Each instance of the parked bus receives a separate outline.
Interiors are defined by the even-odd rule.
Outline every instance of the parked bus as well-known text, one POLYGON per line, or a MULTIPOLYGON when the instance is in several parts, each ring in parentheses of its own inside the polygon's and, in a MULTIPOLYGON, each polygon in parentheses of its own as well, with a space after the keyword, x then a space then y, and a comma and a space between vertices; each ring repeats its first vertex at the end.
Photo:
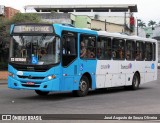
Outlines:
POLYGON ((11 34, 9 63, 8 68, 9 73, 8 80, 8 87, 14 89, 21 89, 34 90, 39 95, 46 95, 50 92, 63 91, 71 91, 78 96, 86 96, 89 90, 90 89, 94 90, 100 88, 116 87, 121 86, 129 87, 133 89, 138 89, 139 85, 147 82, 157 80, 157 76, 158 48, 157 41, 153 39, 142 38, 135 36, 130 36, 124 35, 117 33, 111 33, 100 31, 92 31, 94 30, 76 28, 61 24, 16 24, 11 26, 10 34, 11 34))

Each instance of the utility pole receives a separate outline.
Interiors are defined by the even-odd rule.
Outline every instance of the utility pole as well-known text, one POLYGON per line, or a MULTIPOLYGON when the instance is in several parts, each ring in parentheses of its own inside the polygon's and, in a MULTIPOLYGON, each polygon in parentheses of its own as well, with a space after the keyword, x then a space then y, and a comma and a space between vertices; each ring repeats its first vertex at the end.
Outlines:
POLYGON ((137 19, 137 37, 139 35, 138 28, 138 23, 140 20, 141 19, 137 19))
POLYGON ((124 34, 126 31, 126 11, 124 14, 124 34))
POLYGON ((106 18, 105 21, 105 31, 107 31, 106 26, 106 18))
POLYGON ((137 37, 138 35, 138 18, 137 20, 137 37))

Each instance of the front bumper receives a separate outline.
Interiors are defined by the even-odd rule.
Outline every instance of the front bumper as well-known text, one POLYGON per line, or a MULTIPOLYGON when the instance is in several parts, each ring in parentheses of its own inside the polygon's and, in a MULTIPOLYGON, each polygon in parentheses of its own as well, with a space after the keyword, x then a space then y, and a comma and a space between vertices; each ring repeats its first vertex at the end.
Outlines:
MULTIPOLYGON (((8 88, 17 89, 21 89, 34 90, 49 91, 60 91, 60 82, 59 78, 57 78, 43 82, 39 83, 35 83, 35 85, 27 85, 26 82, 20 81, 17 80, 10 76, 8 76, 8 88)), ((31 81, 34 82, 34 81, 35 80, 31 81)))

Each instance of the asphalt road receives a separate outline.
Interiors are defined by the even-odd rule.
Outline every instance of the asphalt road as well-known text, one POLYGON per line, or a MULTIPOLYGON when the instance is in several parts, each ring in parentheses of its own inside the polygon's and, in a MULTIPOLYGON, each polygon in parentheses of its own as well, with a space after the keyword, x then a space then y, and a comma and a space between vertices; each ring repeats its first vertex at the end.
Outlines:
MULTIPOLYGON (((3 84, 0 85, 0 114, 55 114, 160 114, 160 76, 159 76, 158 80, 141 85, 139 90, 134 91, 128 90, 123 89, 125 88, 116 88, 112 89, 98 90, 89 92, 88 96, 84 97, 74 97, 71 92, 59 93, 51 93, 47 96, 43 97, 38 96, 34 91, 22 90, 15 90, 9 89, 8 90, 7 85, 3 84)), ((160 75, 160 74, 160 70, 158 74, 160 75)))

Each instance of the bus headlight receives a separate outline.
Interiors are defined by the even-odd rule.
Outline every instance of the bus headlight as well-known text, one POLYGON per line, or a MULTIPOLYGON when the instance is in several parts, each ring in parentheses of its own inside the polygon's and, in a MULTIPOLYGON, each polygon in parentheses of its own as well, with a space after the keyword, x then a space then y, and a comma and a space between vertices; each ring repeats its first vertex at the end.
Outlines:
POLYGON ((56 78, 56 76, 54 75, 50 75, 52 76, 48 76, 49 81, 50 80, 56 78))
POLYGON ((8 75, 14 78, 14 74, 9 72, 8 71, 8 75))

